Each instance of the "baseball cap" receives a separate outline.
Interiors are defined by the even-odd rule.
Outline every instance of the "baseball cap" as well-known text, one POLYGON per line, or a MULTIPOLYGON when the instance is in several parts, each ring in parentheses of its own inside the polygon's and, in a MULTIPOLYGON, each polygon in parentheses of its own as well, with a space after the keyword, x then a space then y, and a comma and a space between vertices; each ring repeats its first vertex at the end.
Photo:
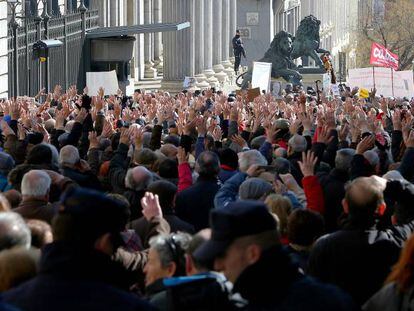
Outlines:
POLYGON ((236 239, 242 237, 256 234, 277 229, 277 223, 275 219, 268 210, 264 203, 251 200, 244 200, 230 203, 226 207, 213 210, 210 215, 210 223, 212 231, 211 239, 200 246, 194 253, 194 257, 198 260, 206 261, 211 260, 223 254, 231 243, 236 239))

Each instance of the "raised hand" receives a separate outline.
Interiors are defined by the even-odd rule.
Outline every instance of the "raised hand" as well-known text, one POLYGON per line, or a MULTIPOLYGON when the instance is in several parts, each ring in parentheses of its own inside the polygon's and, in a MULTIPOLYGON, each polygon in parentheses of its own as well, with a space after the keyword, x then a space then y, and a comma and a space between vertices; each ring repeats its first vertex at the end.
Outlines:
POLYGON ((146 192, 144 196, 141 200, 142 212, 147 221, 151 221, 154 217, 163 217, 162 210, 159 201, 158 195, 155 195, 149 192, 146 192))
POLYGON ((248 147, 248 145, 246 141, 245 141, 241 135, 237 134, 236 134, 232 136, 231 139, 232 142, 238 145, 242 148, 248 147))
POLYGON ((179 165, 188 162, 189 154, 187 153, 183 147, 178 147, 177 157, 178 163, 179 165))
POLYGON ((90 149, 95 149, 99 148, 99 141, 97 135, 98 134, 94 131, 90 131, 88 137, 90 143, 89 148, 90 149))
POLYGON ((214 139, 214 141, 221 141, 222 139, 223 133, 220 127, 221 126, 216 126, 213 131, 212 134, 212 135, 214 139))
POLYGON ((374 147, 375 139, 375 135, 370 135, 361 140, 358 144, 356 150, 356 154, 358 154, 362 155, 364 152, 369 150, 373 148, 374 147))
POLYGON ((304 176, 304 177, 313 176, 316 163, 317 163, 317 157, 315 157, 314 153, 310 151, 305 152, 302 153, 302 161, 298 161, 301 171, 304 176))
POLYGON ((82 108, 78 114, 75 119, 75 122, 83 123, 86 118, 88 114, 87 110, 84 108, 82 108))
POLYGON ((330 143, 332 141, 333 137, 333 135, 331 138, 330 131, 330 130, 328 126, 323 126, 318 133, 317 137, 317 141, 318 143, 322 143, 326 145, 330 143))

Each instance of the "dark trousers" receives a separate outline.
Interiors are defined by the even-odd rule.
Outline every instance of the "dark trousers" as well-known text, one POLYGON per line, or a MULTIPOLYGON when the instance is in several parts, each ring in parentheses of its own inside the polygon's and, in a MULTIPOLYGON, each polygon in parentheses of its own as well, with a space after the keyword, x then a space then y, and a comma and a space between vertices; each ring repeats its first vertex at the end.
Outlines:
POLYGON ((238 54, 235 54, 235 58, 234 69, 235 72, 238 72, 241 61, 241 54, 237 55, 238 54))

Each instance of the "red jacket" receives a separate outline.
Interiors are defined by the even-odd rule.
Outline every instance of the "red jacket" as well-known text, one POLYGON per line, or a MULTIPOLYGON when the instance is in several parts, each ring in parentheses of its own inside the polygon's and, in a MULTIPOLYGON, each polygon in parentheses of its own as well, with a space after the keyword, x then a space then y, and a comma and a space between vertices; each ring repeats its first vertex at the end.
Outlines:
POLYGON ((188 163, 183 163, 178 166, 178 192, 180 192, 188 188, 192 185, 192 176, 191 169, 188 163))
POLYGON ((302 183, 305 194, 307 201, 307 208, 314 211, 318 212, 323 215, 325 211, 325 206, 323 192, 322 188, 320 184, 317 176, 307 176, 302 179, 302 183))

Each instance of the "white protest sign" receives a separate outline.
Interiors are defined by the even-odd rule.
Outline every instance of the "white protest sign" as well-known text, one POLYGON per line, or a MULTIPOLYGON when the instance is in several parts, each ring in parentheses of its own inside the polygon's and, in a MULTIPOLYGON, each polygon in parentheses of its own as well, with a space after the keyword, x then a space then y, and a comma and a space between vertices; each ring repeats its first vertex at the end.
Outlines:
POLYGON ((323 73, 323 91, 325 95, 328 95, 330 91, 331 83, 331 79, 329 74, 325 73, 324 75, 323 73))
POLYGON ((335 96, 340 96, 340 92, 338 84, 333 84, 331 85, 332 95, 335 96))
POLYGON ((115 70, 111 71, 103 72, 86 72, 86 85, 88 88, 88 96, 96 96, 100 87, 104 88, 104 95, 111 95, 116 94, 119 88, 118 81, 115 70))
POLYGON ((375 67, 374 69, 372 68, 367 68, 349 69, 348 85, 352 88, 357 86, 360 88, 364 88, 370 90, 374 88, 374 80, 378 95, 382 95, 388 97, 392 96, 399 97, 406 97, 410 98, 414 96, 414 92, 413 71, 394 71, 391 73, 392 69, 388 68, 375 67))
POLYGON ((186 76, 183 83, 183 87, 186 88, 194 87, 196 84, 196 79, 193 77, 186 76))
POLYGON ((269 90, 270 81, 271 77, 272 63, 258 62, 253 62, 253 66, 252 83, 251 88, 255 88, 259 87, 261 91, 265 91, 268 92, 269 90))

